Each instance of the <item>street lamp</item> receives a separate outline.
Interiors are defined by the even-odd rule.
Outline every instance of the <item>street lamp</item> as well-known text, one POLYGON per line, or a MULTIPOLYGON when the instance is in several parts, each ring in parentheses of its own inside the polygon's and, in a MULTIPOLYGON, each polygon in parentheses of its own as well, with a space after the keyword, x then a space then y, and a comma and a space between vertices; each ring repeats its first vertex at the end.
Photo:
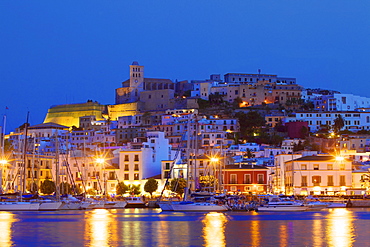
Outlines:
MULTIPOLYGON (((217 188, 216 185, 216 174, 217 168, 216 170, 216 165, 219 164, 219 160, 220 160, 218 157, 214 156, 212 157, 210 157, 210 161, 213 165, 214 173, 214 190, 215 192, 217 188)), ((220 190, 221 188, 220 183, 221 169, 219 169, 218 178, 218 189, 220 190)))

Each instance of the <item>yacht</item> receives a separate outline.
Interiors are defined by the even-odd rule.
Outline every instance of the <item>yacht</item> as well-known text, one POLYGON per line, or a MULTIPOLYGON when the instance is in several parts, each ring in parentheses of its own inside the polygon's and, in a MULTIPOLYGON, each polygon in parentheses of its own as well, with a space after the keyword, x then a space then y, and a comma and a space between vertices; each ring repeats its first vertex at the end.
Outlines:
POLYGON ((125 200, 127 203, 125 208, 143 208, 147 207, 146 203, 143 201, 141 197, 126 197, 125 200))
POLYGON ((263 212, 268 212, 289 211, 305 211, 309 209, 309 206, 308 206, 303 203, 292 201, 285 200, 281 200, 278 196, 270 196, 267 203, 265 204, 260 204, 256 209, 256 211, 263 212))
POLYGON ((40 203, 36 202, 22 202, 17 201, 13 202, 0 202, 0 211, 38 211, 40 207, 40 203))
MULTIPOLYGON (((209 202, 199 202, 187 201, 183 201, 181 202, 174 202, 171 204, 172 210, 170 211, 189 212, 216 212, 227 211, 230 209, 225 205, 221 204, 217 204, 209 202)), ((161 205, 160 206, 162 209, 161 205)))

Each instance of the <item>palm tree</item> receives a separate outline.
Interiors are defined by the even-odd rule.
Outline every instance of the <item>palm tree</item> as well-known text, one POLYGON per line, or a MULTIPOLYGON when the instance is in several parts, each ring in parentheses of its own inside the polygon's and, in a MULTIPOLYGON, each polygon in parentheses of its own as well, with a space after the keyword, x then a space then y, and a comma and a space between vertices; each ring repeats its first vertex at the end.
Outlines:
POLYGON ((334 121, 333 129, 335 133, 338 133, 345 125, 344 119, 343 118, 341 114, 339 114, 337 118, 334 121))

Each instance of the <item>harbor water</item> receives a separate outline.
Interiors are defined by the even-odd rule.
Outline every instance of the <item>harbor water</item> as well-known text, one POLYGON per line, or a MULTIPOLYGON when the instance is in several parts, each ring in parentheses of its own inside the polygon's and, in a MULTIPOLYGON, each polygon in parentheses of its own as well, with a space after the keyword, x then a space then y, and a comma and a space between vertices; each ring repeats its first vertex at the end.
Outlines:
POLYGON ((98 247, 111 246, 248 246, 358 246, 370 246, 369 230, 370 226, 370 209, 360 208, 333 208, 319 211, 291 212, 256 212, 196 213, 163 212, 159 209, 104 209, 68 211, 40 212, 0 212, 0 246, 4 247, 11 246, 94 246, 98 247))

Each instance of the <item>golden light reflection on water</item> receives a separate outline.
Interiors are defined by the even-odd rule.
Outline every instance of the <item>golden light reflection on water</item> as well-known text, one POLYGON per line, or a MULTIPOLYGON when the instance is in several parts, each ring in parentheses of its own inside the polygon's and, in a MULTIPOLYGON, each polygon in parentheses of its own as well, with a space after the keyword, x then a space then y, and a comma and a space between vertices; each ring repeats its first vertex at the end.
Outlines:
POLYGON ((86 230, 87 228, 85 239, 89 244, 89 246, 94 246, 98 247, 111 246, 110 242, 116 234, 112 234, 112 231, 114 231, 114 228, 112 224, 114 220, 112 214, 108 210, 104 209, 95 209, 89 214, 86 221, 87 225, 86 230))
POLYGON ((214 247, 219 246, 226 246, 225 235, 225 225, 227 221, 227 219, 225 215, 221 213, 211 212, 212 213, 208 213, 202 221, 203 225, 204 225, 203 230, 203 234, 205 242, 205 246, 210 246, 214 247))
POLYGON ((260 223, 261 222, 253 220, 255 221, 251 221, 251 225, 250 229, 252 231, 250 232, 251 238, 251 246, 260 246, 261 237, 260 234, 260 223))
POLYGON ((328 242, 328 246, 333 246, 338 247, 345 246, 345 247, 353 245, 354 235, 353 222, 353 213, 345 208, 338 208, 330 210, 331 214, 328 215, 328 225, 326 231, 328 242))
POLYGON ((312 229, 313 246, 324 246, 323 240, 325 236, 324 237, 323 227, 323 223, 321 217, 320 219, 321 215, 317 213, 313 215, 315 216, 314 217, 319 219, 313 220, 312 229))
POLYGON ((279 229, 280 241, 280 246, 288 246, 288 230, 286 225, 280 225, 279 229))
POLYGON ((12 224, 17 221, 12 213, 8 212, 0 212, 0 246, 5 247, 12 246, 13 244, 12 239, 11 241, 11 236, 12 230, 11 232, 12 224))

